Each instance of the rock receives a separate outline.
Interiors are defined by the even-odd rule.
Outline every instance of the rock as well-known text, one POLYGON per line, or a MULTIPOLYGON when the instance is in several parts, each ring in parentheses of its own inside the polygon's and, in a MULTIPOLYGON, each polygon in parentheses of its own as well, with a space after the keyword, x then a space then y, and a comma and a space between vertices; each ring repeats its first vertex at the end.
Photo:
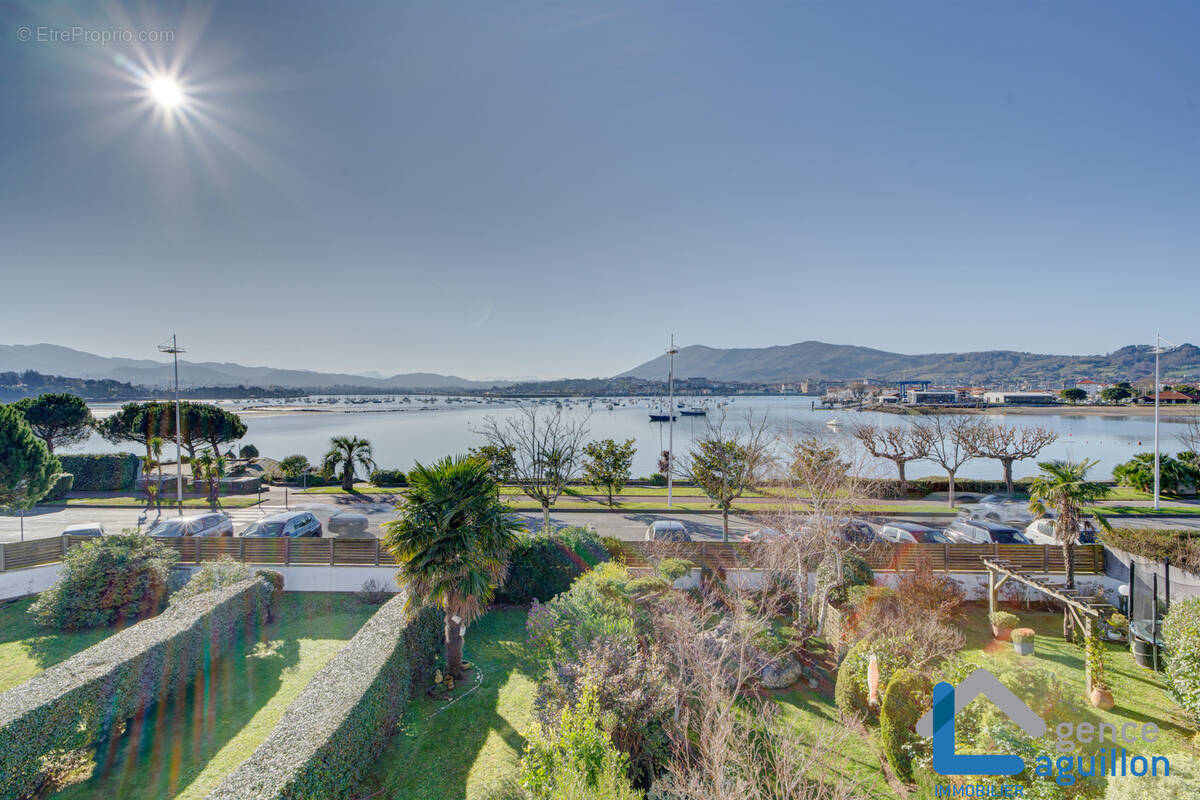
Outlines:
POLYGON ((799 660, 793 656, 786 656, 767 663, 761 670, 760 679, 764 688, 773 689, 787 688, 798 681, 802 677, 803 669, 799 660))

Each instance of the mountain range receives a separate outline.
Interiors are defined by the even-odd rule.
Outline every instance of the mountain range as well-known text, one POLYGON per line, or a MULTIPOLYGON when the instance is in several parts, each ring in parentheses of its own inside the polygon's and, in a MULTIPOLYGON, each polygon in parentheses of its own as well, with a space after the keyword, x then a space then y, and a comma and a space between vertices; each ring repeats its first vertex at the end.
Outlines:
MULTIPOLYGON (((229 362, 193 362, 180 360, 180 384, 184 387, 245 385, 313 389, 354 386, 388 390, 486 388, 496 383, 473 381, 453 376, 430 373, 408 373, 385 376, 293 370, 261 366, 246 366, 229 362)), ((163 387, 174 385, 173 363, 152 360, 101 356, 52 344, 0 345, 0 371, 16 371, 35 370, 42 373, 82 378, 111 379, 149 387, 163 387)))
MULTIPOLYGON (((1154 349, 1147 345, 1130 345, 1105 355, 1053 355, 1001 350, 960 353, 903 354, 856 346, 809 341, 783 346, 725 349, 696 345, 681 348, 674 358, 676 377, 703 377, 710 380, 767 383, 794 382, 806 380, 829 381, 878 380, 929 380, 935 383, 959 384, 1014 385, 1026 383, 1060 387, 1064 382, 1082 379, 1135 381, 1154 376, 1154 349)), ((1161 373, 1164 379, 1195 381, 1200 374, 1200 349, 1189 343, 1161 354, 1161 373)), ((668 357, 664 354, 617 376, 663 380, 668 374, 668 357)))

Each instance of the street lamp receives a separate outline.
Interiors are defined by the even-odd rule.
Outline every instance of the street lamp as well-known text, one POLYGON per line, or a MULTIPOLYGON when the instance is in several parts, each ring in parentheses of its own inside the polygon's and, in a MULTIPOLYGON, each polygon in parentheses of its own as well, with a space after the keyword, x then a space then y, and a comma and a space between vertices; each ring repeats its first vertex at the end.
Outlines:
POLYGON ((1155 362, 1154 395, 1155 404, 1154 425, 1154 503, 1153 507, 1155 511, 1160 510, 1160 463, 1159 440, 1159 417, 1161 386, 1160 381, 1160 355, 1177 346, 1163 339, 1160 335, 1156 333, 1156 342, 1154 350, 1155 362), (1170 346, 1164 349, 1162 345, 1164 342, 1170 346))
POLYGON ((670 345, 666 352, 669 357, 669 377, 668 382, 669 394, 668 417, 669 435, 668 439, 667 476, 667 486, 668 490, 667 501, 667 507, 671 508, 672 504, 673 484, 673 424, 675 417, 675 412, 673 396, 673 359, 675 354, 679 352, 674 342, 674 336, 672 333, 670 345))
POLYGON ((183 511, 181 437, 181 419, 178 362, 178 354, 186 351, 177 346, 177 336, 173 333, 170 344, 162 344, 157 347, 160 352, 172 354, 174 359, 175 403, 175 437, 177 453, 177 478, 176 483, 178 512, 182 517, 183 511))

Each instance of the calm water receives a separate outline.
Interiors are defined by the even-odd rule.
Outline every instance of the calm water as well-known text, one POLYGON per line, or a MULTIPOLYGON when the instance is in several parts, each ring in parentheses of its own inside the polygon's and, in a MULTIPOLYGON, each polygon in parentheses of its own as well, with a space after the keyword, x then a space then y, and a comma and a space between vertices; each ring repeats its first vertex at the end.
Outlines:
MULTIPOLYGON (((331 436, 356 435, 371 440, 380 467, 407 469, 415 461, 428 461, 481 444, 484 438, 478 433, 486 416, 502 417, 512 413, 515 403, 480 404, 469 399, 460 402, 440 397, 410 401, 323 406, 340 410, 306 413, 257 414, 245 417, 249 432, 243 441, 255 444, 263 455, 278 458, 298 452, 317 462, 325 452, 331 436)), ((1059 433, 1060 440, 1043 452, 1043 458, 1100 459, 1094 477, 1108 478, 1113 466, 1137 452, 1153 450, 1153 417, 1102 417, 1064 414, 1025 416, 987 415, 989 421, 1018 426, 1042 425, 1059 433)), ((747 413, 766 418, 773 431, 782 436, 815 435, 849 441, 854 425, 869 422, 886 425, 907 424, 913 418, 888 414, 811 409, 816 398, 794 397, 737 397, 724 408, 728 424, 741 424, 747 413), (832 416, 842 422, 841 430, 830 430, 825 423, 832 416)), ((654 472, 658 453, 667 447, 667 424, 649 422, 648 413, 659 404, 649 400, 626 399, 609 411, 608 401, 572 402, 567 413, 588 419, 590 438, 634 439, 638 448, 633 473, 639 477, 654 472)), ((705 418, 679 417, 675 424, 675 449, 680 454, 705 430, 705 418)), ((999 462, 979 460, 967 463, 960 473, 963 477, 1001 478, 999 462)), ((124 450, 138 452, 138 445, 115 446, 95 435, 77 452, 109 452, 124 450)), ((1182 450, 1174 437, 1178 424, 1164 419, 1161 430, 1164 451, 1182 450)), ((909 464, 909 477, 939 474, 940 467, 926 461, 909 464)), ((1035 473, 1036 466, 1027 460, 1014 466, 1017 478, 1035 473)), ((894 476, 890 462, 879 462, 879 476, 894 476)), ((104 415, 106 406, 96 406, 97 415, 104 415)))

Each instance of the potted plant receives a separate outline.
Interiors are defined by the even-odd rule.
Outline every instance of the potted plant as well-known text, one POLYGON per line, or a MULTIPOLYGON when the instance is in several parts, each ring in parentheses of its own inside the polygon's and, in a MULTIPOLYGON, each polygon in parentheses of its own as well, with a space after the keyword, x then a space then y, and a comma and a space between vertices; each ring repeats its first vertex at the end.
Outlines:
POLYGON ((1015 652, 1019 655, 1030 655, 1034 653, 1035 645, 1035 631, 1031 628, 1024 627, 1011 630, 1010 636, 1015 652))
POLYGON ((1107 620, 1106 637, 1111 641, 1126 641, 1128 636, 1128 629, 1129 625, 1128 618, 1124 615, 1115 611, 1107 620))
POLYGON ((1089 700, 1093 706, 1103 710, 1111 710, 1115 704, 1115 699, 1106 682, 1103 655, 1104 647, 1097 633, 1093 630, 1092 635, 1085 640, 1085 656, 1091 681, 1089 700))
POLYGON ((1019 625, 1019 619, 1016 615, 1009 612, 998 611, 989 613, 989 618, 994 636, 998 639, 1005 640, 1009 639, 1010 632, 1019 625))

